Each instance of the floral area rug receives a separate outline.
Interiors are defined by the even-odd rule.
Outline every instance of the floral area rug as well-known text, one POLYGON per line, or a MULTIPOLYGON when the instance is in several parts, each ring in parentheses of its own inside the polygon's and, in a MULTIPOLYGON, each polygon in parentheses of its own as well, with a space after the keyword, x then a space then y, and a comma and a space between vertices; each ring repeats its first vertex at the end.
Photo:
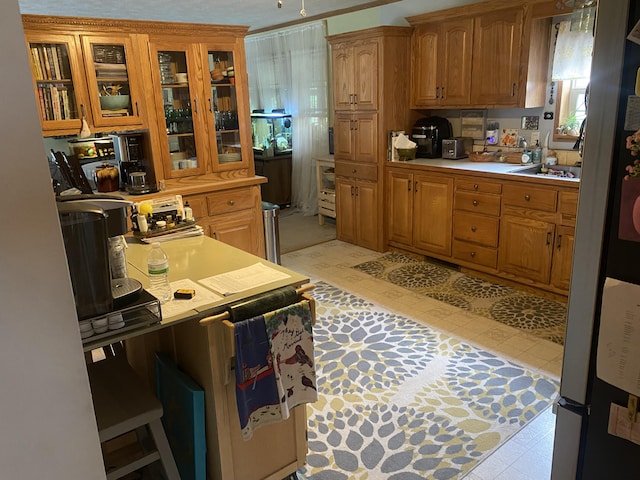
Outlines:
POLYGON ((319 401, 308 406, 308 427, 309 449, 306 466, 299 472, 308 480, 441 480, 462 478, 480 462, 552 403, 559 387, 556 381, 528 370, 415 321, 398 315, 320 281, 312 293, 317 302, 314 338, 319 401))
POLYGON ((354 268, 386 281, 451 305, 468 310, 476 314, 528 332, 533 335, 563 345, 566 325, 566 304, 539 296, 507 286, 483 280, 457 271, 442 265, 398 253, 388 253, 375 260, 356 265, 354 268))

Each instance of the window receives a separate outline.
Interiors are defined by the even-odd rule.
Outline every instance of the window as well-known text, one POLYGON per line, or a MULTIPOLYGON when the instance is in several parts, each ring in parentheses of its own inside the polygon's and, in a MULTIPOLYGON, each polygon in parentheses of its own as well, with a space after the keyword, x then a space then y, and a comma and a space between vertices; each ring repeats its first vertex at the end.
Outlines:
POLYGON ((556 82, 557 86, 557 98, 554 127, 554 141, 575 141, 578 137, 580 128, 584 119, 586 118, 587 108, 586 94, 589 81, 588 77, 579 79, 567 80, 556 82))

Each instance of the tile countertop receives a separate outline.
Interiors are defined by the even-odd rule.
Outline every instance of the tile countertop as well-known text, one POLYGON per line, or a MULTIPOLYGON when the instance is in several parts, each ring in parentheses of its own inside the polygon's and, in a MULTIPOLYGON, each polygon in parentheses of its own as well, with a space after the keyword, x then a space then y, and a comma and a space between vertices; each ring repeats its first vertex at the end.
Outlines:
POLYGON ((491 162, 473 162, 463 159, 458 160, 442 159, 443 158, 430 159, 418 158, 418 159, 401 162, 392 162, 393 166, 402 164, 411 165, 443 168, 493 174, 502 174, 515 175, 521 178, 526 178, 540 180, 560 181, 564 182, 579 183, 579 178, 558 177, 545 175, 535 175, 520 173, 531 168, 533 164, 523 165, 509 163, 491 162))

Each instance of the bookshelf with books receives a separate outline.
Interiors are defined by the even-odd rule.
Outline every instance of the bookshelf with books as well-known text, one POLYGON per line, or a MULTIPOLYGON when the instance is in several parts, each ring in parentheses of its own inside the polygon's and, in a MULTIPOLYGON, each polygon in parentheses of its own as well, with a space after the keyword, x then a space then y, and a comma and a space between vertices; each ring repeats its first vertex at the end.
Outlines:
POLYGON ((26 33, 27 46, 30 57, 34 88, 39 109, 42 128, 44 135, 56 135, 63 134, 69 131, 79 131, 81 127, 82 111, 87 102, 87 97, 81 67, 78 59, 81 55, 77 38, 72 35, 44 35, 36 32, 31 34, 26 33))

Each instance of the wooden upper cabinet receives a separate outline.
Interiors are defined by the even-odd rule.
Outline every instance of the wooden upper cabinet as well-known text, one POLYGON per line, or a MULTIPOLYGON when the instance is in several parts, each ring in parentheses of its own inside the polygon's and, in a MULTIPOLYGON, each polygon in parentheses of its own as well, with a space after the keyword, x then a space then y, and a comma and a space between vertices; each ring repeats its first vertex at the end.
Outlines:
MULTIPOLYGON (((45 136, 79 132, 81 128, 82 109, 88 107, 88 99, 81 60, 82 56, 77 37, 73 35, 55 34, 24 31, 30 60, 35 95, 40 115, 41 127, 45 136)), ((89 117, 88 122, 92 123, 89 117)))
POLYGON ((363 43, 359 42, 338 44, 334 45, 332 50, 334 97, 334 106, 336 110, 377 110, 378 106, 378 53, 379 45, 377 40, 372 40, 363 43))
POLYGON ((476 17, 474 28, 473 61, 473 80, 471 86, 471 103, 479 105, 511 106, 516 107, 520 102, 521 88, 526 88, 521 79, 521 59, 523 44, 523 8, 514 8, 490 12, 476 17))
POLYGON ((139 67, 140 62, 134 49, 134 43, 130 34, 114 34, 112 35, 80 35, 81 39, 89 99, 93 123, 97 127, 139 126, 145 124, 142 109, 144 108, 141 93, 141 83, 139 67))
POLYGON ((473 31, 473 18, 463 18, 446 22, 421 25, 415 28, 412 38, 411 90, 412 94, 411 103, 413 108, 437 106, 444 106, 469 105, 470 99, 473 31))

